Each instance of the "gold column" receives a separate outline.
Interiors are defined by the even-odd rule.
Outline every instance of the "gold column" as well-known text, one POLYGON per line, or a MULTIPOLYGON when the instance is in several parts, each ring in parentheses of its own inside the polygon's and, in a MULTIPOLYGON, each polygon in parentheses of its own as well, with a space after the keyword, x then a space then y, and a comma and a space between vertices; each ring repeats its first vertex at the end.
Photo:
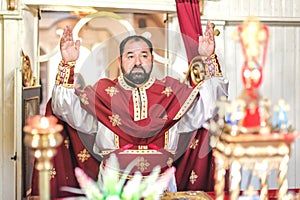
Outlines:
POLYGON ((52 167, 52 159, 55 155, 57 151, 56 148, 62 143, 63 139, 59 132, 63 129, 62 125, 57 124, 57 120, 54 116, 46 117, 37 115, 32 117, 27 120, 27 124, 24 128, 25 136, 24 141, 25 145, 32 149, 32 151, 36 160, 35 168, 39 171, 39 192, 40 200, 50 200, 50 182, 49 171, 52 167))
POLYGON ((260 199, 263 200, 268 200, 268 182, 267 177, 268 179, 268 174, 267 170, 263 172, 262 172, 259 177, 260 177, 261 187, 260 199))
POLYGON ((216 200, 223 200, 224 198, 225 179, 226 170, 227 168, 227 164, 224 162, 227 162, 223 157, 218 151, 215 151, 213 152, 215 159, 216 157, 215 162, 216 163, 215 170, 215 175, 214 173, 215 182, 214 189, 216 197, 216 200))
POLYGON ((288 190, 287 173, 288 167, 289 155, 286 155, 282 160, 282 162, 280 163, 278 175, 278 200, 280 200, 284 199, 286 195, 288 190))

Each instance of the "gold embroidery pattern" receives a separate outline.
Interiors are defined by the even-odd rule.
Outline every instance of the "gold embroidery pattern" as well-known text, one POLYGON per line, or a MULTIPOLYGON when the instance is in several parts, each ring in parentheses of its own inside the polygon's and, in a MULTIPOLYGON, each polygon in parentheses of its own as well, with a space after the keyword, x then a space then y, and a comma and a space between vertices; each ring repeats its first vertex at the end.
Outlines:
POLYGON ((145 159, 143 158, 145 157, 139 157, 138 159, 138 163, 136 165, 138 169, 142 172, 144 172, 150 165, 150 163, 145 159))
POLYGON ((58 72, 56 78, 55 84, 57 85, 61 84, 65 87, 70 88, 74 88, 74 84, 73 83, 69 83, 69 80, 71 75, 71 71, 74 70, 75 65, 76 63, 75 61, 67 62, 63 61, 60 61, 58 68, 58 72))
POLYGON ((143 88, 141 88, 140 91, 141 100, 142 104, 141 109, 141 119, 143 119, 147 118, 148 112, 147 113, 148 106, 148 102, 146 90, 143 88))
POLYGON ((83 151, 79 151, 81 152, 77 154, 78 158, 82 163, 89 159, 91 157, 89 153, 86 149, 81 150, 83 151))
POLYGON ((70 143, 69 138, 66 138, 64 141, 64 145, 68 150, 69 148, 70 143))
POLYGON ((49 176, 50 180, 54 178, 55 178, 56 174, 56 169, 55 168, 51 168, 49 171, 49 176))
POLYGON ((84 93, 82 94, 80 94, 80 100, 84 105, 88 105, 89 104, 87 95, 84 93))
POLYGON ((105 89, 106 93, 111 97, 115 95, 119 92, 117 88, 112 86, 113 87, 109 87, 105 89))
POLYGON ((173 91, 171 87, 166 87, 164 91, 162 91, 162 94, 165 94, 168 98, 172 93, 173 91))
POLYGON ((192 92, 184 103, 182 107, 181 107, 179 111, 174 118, 174 120, 176 120, 180 118, 181 118, 182 115, 187 111, 190 106, 194 101, 197 96, 198 92, 199 94, 200 87, 204 82, 205 81, 201 81, 193 90, 192 92))
POLYGON ((194 184, 195 183, 197 178, 199 177, 197 175, 194 171, 193 169, 189 178, 191 183, 194 184))
POLYGON ((129 149, 125 150, 119 153, 122 154, 162 154, 162 153, 156 150, 149 149, 145 150, 137 149, 129 149))
POLYGON ((141 120, 141 110, 140 105, 139 94, 138 89, 135 89, 133 90, 132 91, 133 104, 134 110, 134 121, 136 121, 141 120))
POLYGON ((115 134, 114 135, 114 143, 116 148, 119 149, 120 145, 119 147, 119 136, 115 134))
POLYGON ((143 88, 141 88, 137 89, 137 88, 133 90, 132 91, 134 111, 134 121, 142 120, 143 119, 147 118, 148 112, 147 113, 148 106, 148 102, 146 90, 143 88))
POLYGON ((194 139, 191 144, 190 147, 192 149, 196 149, 196 148, 198 145, 199 140, 198 139, 194 139))
POLYGON ((119 115, 118 114, 114 114, 116 115, 109 116, 110 124, 111 122, 112 126, 117 126, 121 125, 121 120, 119 115))
POLYGON ((165 139, 164 137, 165 140, 164 145, 164 149, 168 149, 169 137, 169 131, 166 131, 165 134, 165 139))

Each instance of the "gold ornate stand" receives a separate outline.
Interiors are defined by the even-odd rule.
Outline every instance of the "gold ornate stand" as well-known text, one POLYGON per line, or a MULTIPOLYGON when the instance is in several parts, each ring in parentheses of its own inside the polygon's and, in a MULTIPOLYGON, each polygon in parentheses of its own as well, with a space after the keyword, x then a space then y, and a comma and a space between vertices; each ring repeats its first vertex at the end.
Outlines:
POLYGON ((27 120, 27 124, 24 128, 24 132, 26 133, 24 140, 25 145, 32 149, 32 151, 36 160, 35 168, 39 171, 39 190, 40 200, 50 200, 50 180, 49 171, 52 167, 52 159, 56 154, 57 150, 56 149, 62 142, 63 139, 59 132, 63 129, 62 125, 57 124, 57 119, 53 116, 48 117, 44 117, 36 115, 27 120))
POLYGON ((288 189, 287 179, 286 175, 287 175, 288 164, 291 148, 291 143, 297 138, 297 134, 283 133, 275 133, 267 135, 249 134, 241 134, 234 136, 224 133, 218 138, 211 138, 214 139, 218 139, 215 149, 212 151, 215 158, 216 165, 215 174, 215 191, 216 199, 224 199, 224 190, 226 169, 230 169, 229 175, 230 185, 229 184, 230 199, 238 199, 240 194, 241 168, 251 170, 253 174, 259 178, 261 183, 260 190, 260 199, 268 199, 268 185, 267 180, 269 172, 274 169, 278 169, 278 199, 284 199, 288 189))

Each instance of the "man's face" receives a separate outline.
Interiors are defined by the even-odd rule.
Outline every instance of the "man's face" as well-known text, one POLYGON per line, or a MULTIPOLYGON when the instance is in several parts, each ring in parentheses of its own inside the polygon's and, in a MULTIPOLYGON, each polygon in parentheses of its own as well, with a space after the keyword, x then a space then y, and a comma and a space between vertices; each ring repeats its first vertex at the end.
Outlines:
POLYGON ((120 62, 121 66, 121 69, 126 80, 130 83, 136 86, 139 86, 143 84, 148 81, 152 70, 153 64, 153 57, 146 42, 142 40, 137 41, 133 40, 129 40, 124 47, 124 49, 122 57, 120 62))

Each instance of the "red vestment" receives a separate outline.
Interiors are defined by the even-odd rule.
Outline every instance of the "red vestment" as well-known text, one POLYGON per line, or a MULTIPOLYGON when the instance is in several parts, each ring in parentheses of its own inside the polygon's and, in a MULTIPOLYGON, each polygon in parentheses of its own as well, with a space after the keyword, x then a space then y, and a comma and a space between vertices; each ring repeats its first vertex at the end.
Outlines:
MULTIPOLYGON (((180 118, 188 109, 198 95, 199 87, 192 88, 170 77, 166 77, 163 81, 156 80, 147 84, 144 91, 147 95, 141 95, 135 99, 143 98, 145 100, 134 101, 134 93, 132 93, 132 88, 124 89, 124 86, 116 79, 112 81, 108 79, 103 79, 97 82, 96 86, 87 86, 84 91, 76 90, 76 94, 81 97, 82 107, 93 115, 96 116, 99 121, 107 127, 119 137, 119 148, 129 144, 138 145, 143 145, 152 144, 157 146, 162 149, 165 141, 160 139, 180 118), (149 112, 143 118, 141 113, 140 117, 136 117, 134 112, 149 112), (140 102, 142 105, 140 109, 134 109, 135 106, 139 106, 140 102), (115 93, 107 92, 108 88, 115 91, 115 93), (184 105, 186 108, 182 109, 184 105), (141 108, 145 106, 145 109, 141 108)), ((138 93, 142 92, 140 88, 136 89, 138 93)))
MULTIPOLYGON (((101 80, 93 87, 89 86, 83 91, 75 91, 81 99, 82 107, 95 116, 106 126, 112 130, 118 136, 118 151, 125 151, 129 148, 136 149, 146 144, 149 149, 154 149, 160 151, 165 152, 165 134, 171 126, 175 124, 188 109, 198 96, 198 87, 191 88, 174 79, 168 77, 161 81, 156 80, 146 89, 147 97, 148 113, 147 117, 143 115, 143 108, 138 117, 134 115, 134 106, 137 106, 132 95, 132 90, 122 88, 119 84, 117 80, 112 81, 107 79, 101 80), (113 118, 113 116, 120 116, 113 118)), ((51 189, 51 196, 54 198, 73 196, 74 195, 59 190, 61 186, 79 187, 74 175, 74 168, 79 166, 85 170, 92 178, 96 179, 98 174, 99 161, 92 156, 91 148, 87 148, 83 143, 77 132, 65 123, 61 121, 64 125, 65 129, 62 133, 65 139, 65 143, 58 148, 58 153, 54 159, 53 164, 54 177, 50 179, 51 189)), ((209 173, 211 165, 207 163, 210 159, 211 153, 209 152, 202 157, 200 159, 205 161, 202 166, 190 165, 199 159, 199 155, 197 150, 204 144, 205 148, 209 148, 208 139, 201 134, 197 134, 198 140, 198 148, 188 150, 189 155, 194 154, 187 159, 181 159, 175 162, 177 169, 176 176, 180 182, 177 181, 179 188, 189 189, 190 176, 189 175, 195 166, 199 170, 198 174, 199 178, 195 180, 190 188, 196 190, 206 190, 211 187, 207 184, 207 179, 211 180, 209 173)), ((38 195, 38 174, 35 170, 33 177, 33 195, 38 195)), ((180 136, 179 146, 183 147, 182 143, 190 144, 190 139, 195 137, 191 135, 187 138, 180 136)), ((48 114, 52 114, 50 105, 47 110, 48 114)), ((95 140, 91 135, 91 143, 95 140)))

